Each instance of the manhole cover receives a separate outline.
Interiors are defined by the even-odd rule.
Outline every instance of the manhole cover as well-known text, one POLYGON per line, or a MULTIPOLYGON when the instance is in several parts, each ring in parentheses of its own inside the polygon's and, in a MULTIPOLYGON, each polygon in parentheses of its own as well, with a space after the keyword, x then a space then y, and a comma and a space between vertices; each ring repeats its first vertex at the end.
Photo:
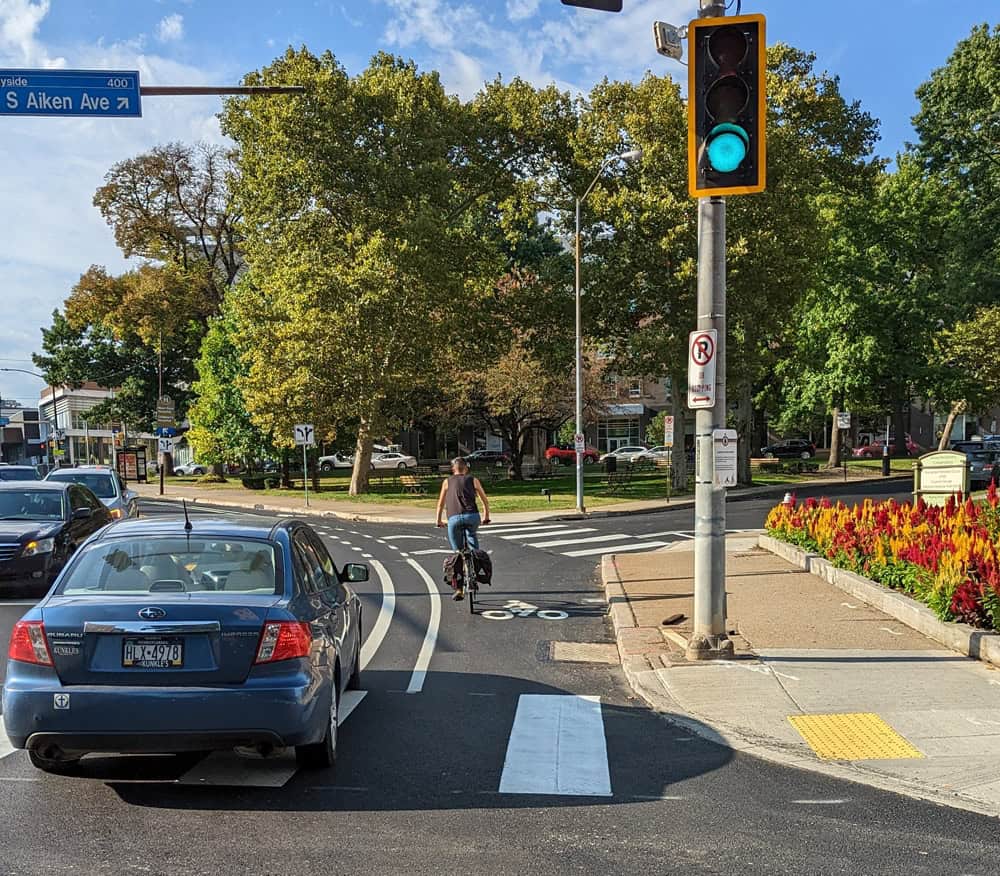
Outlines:
POLYGON ((619 655, 617 645, 613 643, 588 643, 555 641, 551 643, 551 659, 556 661, 619 664, 619 655))

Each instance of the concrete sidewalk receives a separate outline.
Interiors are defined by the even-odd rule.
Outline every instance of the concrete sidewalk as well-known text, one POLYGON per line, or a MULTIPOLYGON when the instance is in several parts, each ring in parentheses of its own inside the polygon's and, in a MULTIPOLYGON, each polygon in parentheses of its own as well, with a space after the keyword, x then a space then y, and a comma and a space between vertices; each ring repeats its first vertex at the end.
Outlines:
POLYGON ((830 584, 757 547, 756 538, 737 537, 729 540, 727 589, 730 633, 736 644, 736 659, 719 663, 688 663, 683 657, 693 606, 693 542, 684 542, 650 555, 605 555, 602 570, 623 665, 635 691, 670 718, 725 745, 777 761, 1000 817, 1000 671, 949 651, 896 620, 861 603, 830 584))
MULTIPOLYGON (((147 484, 135 483, 130 485, 144 498, 177 501, 185 498, 188 502, 281 514, 312 515, 375 523, 408 524, 433 524, 434 508, 313 498, 307 508, 303 494, 275 497, 240 488, 231 489, 184 484, 168 484, 164 496, 159 496, 158 481, 147 484)), ((672 500, 634 500, 600 506, 584 515, 565 509, 494 513, 491 518, 497 523, 526 523, 550 520, 573 520, 618 517, 685 509, 693 507, 695 499, 691 496, 672 500)), ((775 485, 729 490, 726 498, 729 502, 760 498, 779 497, 798 488, 840 484, 844 481, 838 476, 792 485, 775 485)), ((884 479, 864 477, 851 480, 857 482, 884 479)))

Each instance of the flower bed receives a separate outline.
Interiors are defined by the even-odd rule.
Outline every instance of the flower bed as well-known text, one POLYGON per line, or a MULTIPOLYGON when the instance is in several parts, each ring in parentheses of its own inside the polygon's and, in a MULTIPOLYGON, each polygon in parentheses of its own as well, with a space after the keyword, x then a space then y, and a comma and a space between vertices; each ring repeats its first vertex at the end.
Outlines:
POLYGON ((985 503, 976 504, 970 499, 950 498, 944 507, 929 507, 921 500, 915 505, 893 501, 877 503, 870 500, 859 506, 834 505, 825 499, 779 505, 770 512, 765 526, 772 536, 821 555, 838 566, 863 575, 886 586, 901 591, 927 604, 942 620, 961 621, 983 629, 1000 630, 1000 494, 992 485, 985 503))

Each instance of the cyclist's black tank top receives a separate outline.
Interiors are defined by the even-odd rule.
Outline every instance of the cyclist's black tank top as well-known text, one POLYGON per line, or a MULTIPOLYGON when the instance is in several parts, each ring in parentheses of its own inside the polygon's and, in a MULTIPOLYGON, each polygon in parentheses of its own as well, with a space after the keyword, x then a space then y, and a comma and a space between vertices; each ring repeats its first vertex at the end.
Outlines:
POLYGON ((478 513, 475 489, 475 478, 471 475, 453 475, 448 478, 446 496, 446 510, 449 518, 463 513, 478 513))

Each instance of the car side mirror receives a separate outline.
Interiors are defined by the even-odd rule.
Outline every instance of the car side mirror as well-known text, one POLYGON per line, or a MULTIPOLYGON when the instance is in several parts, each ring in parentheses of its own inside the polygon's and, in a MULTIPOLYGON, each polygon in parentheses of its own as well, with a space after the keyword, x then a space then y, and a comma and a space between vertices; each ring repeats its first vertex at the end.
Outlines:
POLYGON ((83 520, 90 519, 93 515, 92 509, 88 508, 79 508, 74 510, 73 515, 73 520, 83 520))
POLYGON ((341 580, 352 583, 361 583, 369 580, 369 571, 366 565, 355 563, 348 563, 343 568, 341 575, 341 580))

